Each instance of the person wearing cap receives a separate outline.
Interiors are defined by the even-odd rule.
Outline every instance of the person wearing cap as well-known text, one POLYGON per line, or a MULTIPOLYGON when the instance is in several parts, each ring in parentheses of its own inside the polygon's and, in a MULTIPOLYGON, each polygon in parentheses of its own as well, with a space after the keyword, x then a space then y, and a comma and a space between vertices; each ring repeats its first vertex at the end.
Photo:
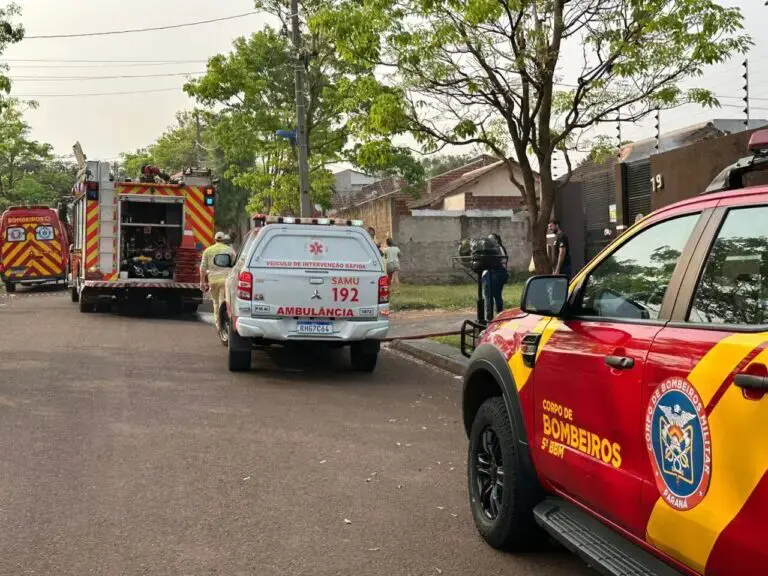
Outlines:
POLYGON ((220 317, 219 310, 224 297, 225 282, 230 270, 229 268, 224 268, 217 266, 214 262, 215 255, 224 254, 229 254, 233 263, 235 258, 235 253, 231 246, 226 243, 227 235, 223 232, 219 231, 214 236, 215 243, 206 249, 202 255, 200 267, 200 287, 203 292, 210 290, 211 297, 213 302, 213 309, 216 328, 220 331, 220 317))

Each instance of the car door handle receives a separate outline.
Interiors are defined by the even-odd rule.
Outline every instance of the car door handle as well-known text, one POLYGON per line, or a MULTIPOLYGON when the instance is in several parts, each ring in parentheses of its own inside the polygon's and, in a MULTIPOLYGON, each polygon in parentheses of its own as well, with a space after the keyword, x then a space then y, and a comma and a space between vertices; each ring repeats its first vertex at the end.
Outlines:
POLYGON ((763 391, 768 391, 768 377, 751 374, 741 373, 735 376, 734 383, 739 387, 745 389, 749 389, 763 391))
POLYGON ((626 370, 630 369, 634 367, 634 359, 629 357, 609 355, 605 357, 605 362, 609 367, 622 370, 626 370))

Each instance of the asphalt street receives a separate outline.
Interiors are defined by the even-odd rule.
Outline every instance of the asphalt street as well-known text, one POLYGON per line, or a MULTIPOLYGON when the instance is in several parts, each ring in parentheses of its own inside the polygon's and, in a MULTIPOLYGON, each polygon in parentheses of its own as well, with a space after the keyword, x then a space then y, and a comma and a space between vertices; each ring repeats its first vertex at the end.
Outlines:
POLYGON ((385 351, 373 376, 351 372, 343 354, 308 357, 257 354, 251 373, 229 374, 225 354, 210 326, 196 320, 79 313, 65 292, 23 292, 0 302, 0 575, 425 575, 593 575, 578 559, 556 547, 544 553, 519 557, 493 551, 477 537, 468 509, 465 474, 466 441, 460 423, 460 382, 456 377, 385 351))

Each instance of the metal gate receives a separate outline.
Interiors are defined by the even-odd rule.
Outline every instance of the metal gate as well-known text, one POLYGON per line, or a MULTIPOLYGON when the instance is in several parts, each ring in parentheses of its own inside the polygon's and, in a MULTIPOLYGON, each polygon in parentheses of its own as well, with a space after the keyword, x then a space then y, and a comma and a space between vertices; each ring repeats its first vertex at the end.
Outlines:
POLYGON ((611 241, 611 237, 605 234, 605 230, 614 228, 610 220, 610 205, 615 204, 616 195, 614 169, 612 168, 592 174, 585 178, 583 186, 584 209, 586 224, 585 254, 587 262, 611 241))
POLYGON ((651 210, 651 172, 649 159, 645 159, 626 165, 626 188, 627 192, 628 224, 631 226, 639 216, 645 216, 649 214, 651 210))

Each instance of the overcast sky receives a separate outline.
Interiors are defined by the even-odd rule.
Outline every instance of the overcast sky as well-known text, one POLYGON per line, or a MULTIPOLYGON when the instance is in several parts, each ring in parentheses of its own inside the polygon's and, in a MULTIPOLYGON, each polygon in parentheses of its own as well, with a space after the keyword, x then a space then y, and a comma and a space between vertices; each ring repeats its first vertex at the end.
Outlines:
MULTIPOLYGON (((27 115, 36 139, 52 143, 58 154, 70 154, 73 142, 79 140, 89 158, 115 159, 120 153, 150 144, 172 123, 176 111, 193 107, 192 103, 180 89, 184 82, 183 76, 50 81, 20 78, 32 76, 99 76, 194 73, 204 71, 207 57, 228 51, 234 38, 251 33, 265 23, 262 17, 255 15, 241 19, 176 30, 114 36, 70 39, 27 39, 8 49, 2 57, 10 63, 14 95, 34 95, 41 107, 27 115), (86 67, 84 63, 62 63, 55 60, 190 60, 198 62, 163 65, 105 63, 86 67), (56 97, 44 95, 141 91, 167 88, 176 90, 129 95, 56 97)), ((22 20, 28 36, 93 32, 176 24, 246 13, 253 10, 252 0, 21 0, 23 11, 22 20)), ((715 118, 741 118, 742 57, 725 64, 709 71, 694 84, 714 90, 725 106, 719 110, 704 110, 692 106, 662 113, 663 131, 715 118)), ((752 116, 768 118, 768 34, 763 30, 768 11, 762 0, 729 0, 723 4, 740 6, 744 12, 747 29, 756 42, 750 57, 752 116)), ((624 128, 624 138, 635 140, 653 136, 652 122, 648 121, 638 126, 624 128)))

